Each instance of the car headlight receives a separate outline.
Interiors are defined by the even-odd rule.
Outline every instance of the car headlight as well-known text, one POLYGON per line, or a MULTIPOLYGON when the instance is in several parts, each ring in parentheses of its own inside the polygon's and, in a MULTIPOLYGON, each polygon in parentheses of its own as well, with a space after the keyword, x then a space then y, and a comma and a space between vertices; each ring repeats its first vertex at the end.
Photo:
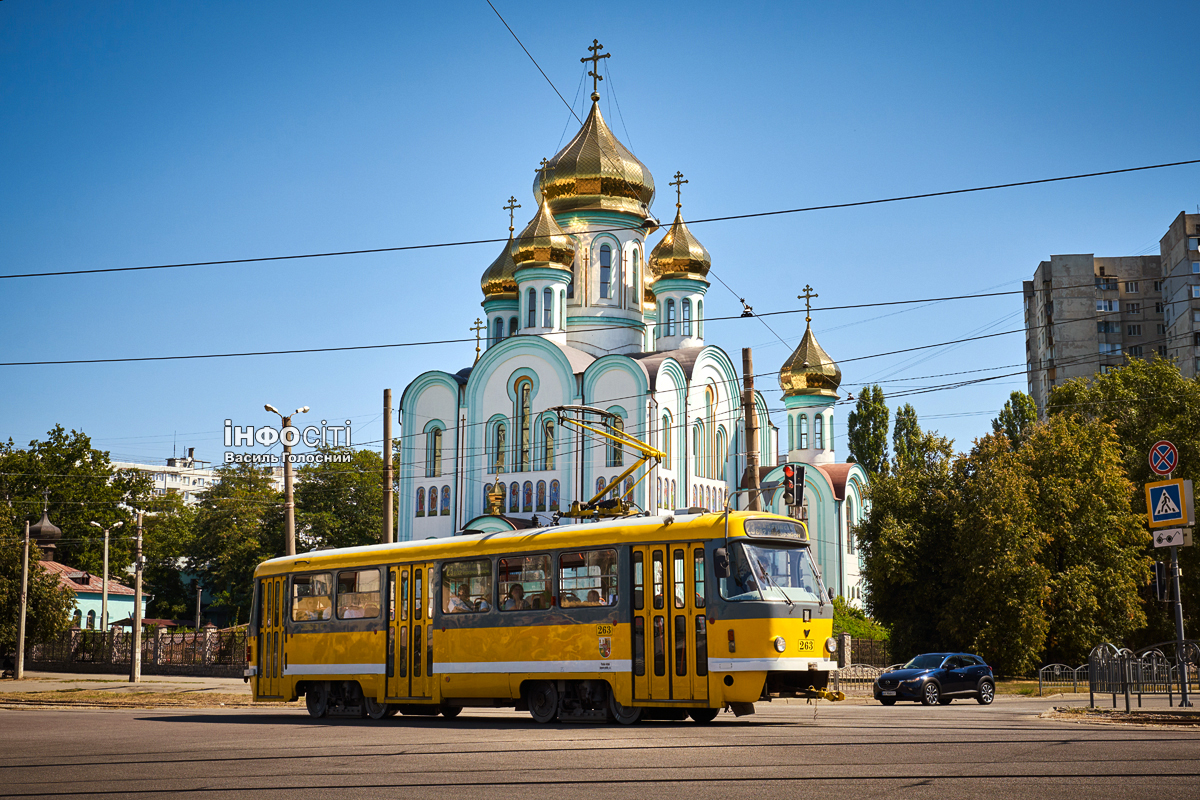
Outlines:
POLYGON ((836 652, 838 647, 837 640, 833 637, 828 637, 825 643, 825 648, 828 653, 832 654, 836 652))
POLYGON ((786 640, 781 636, 779 636, 774 639, 774 646, 777 652, 781 653, 785 652, 786 648, 786 640))

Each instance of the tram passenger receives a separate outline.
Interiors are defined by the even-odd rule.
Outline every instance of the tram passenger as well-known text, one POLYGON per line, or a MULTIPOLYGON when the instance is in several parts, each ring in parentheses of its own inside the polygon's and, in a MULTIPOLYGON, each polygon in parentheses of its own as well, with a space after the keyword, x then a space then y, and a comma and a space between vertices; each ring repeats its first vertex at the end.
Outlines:
POLYGON ((501 610, 507 611, 514 610, 528 610, 530 607, 528 603, 524 598, 524 589, 522 585, 518 583, 513 583, 509 590, 505 600, 501 603, 501 610))
POLYGON ((449 597, 445 610, 449 613, 459 613, 468 612, 476 610, 470 598, 469 586, 465 583, 463 583, 458 586, 457 594, 449 597))

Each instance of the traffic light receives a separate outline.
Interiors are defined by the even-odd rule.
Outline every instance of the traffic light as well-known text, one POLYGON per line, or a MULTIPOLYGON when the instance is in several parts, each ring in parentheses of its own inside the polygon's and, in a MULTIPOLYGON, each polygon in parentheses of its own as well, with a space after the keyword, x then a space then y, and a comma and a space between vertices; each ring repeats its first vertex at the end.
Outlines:
POLYGON ((792 463, 786 463, 783 467, 783 501, 786 506, 800 505, 804 481, 804 465, 792 463))
POLYGON ((1168 602, 1171 600, 1171 590, 1172 586, 1169 576, 1169 566, 1165 563, 1156 561, 1154 564, 1154 570, 1151 577, 1151 588, 1154 595, 1159 601, 1168 602))

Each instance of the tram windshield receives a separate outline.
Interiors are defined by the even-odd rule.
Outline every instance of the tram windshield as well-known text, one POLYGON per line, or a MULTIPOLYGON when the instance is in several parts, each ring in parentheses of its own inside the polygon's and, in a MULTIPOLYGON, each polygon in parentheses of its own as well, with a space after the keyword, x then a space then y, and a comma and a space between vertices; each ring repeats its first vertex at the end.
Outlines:
POLYGON ((784 602, 821 602, 823 589, 820 579, 807 547, 780 545, 769 545, 735 542, 728 545, 729 576, 720 580, 721 592, 724 599, 732 601, 762 600, 784 602))

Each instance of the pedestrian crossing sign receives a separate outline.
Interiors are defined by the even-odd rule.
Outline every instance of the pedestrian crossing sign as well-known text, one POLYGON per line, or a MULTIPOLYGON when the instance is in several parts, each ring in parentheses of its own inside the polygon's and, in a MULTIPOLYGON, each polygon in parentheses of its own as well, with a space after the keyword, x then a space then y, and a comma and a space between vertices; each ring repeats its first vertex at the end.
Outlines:
POLYGON ((1192 484, 1191 480, 1167 480, 1145 484, 1145 488, 1149 525, 1151 529, 1172 526, 1189 525, 1194 522, 1192 484))

